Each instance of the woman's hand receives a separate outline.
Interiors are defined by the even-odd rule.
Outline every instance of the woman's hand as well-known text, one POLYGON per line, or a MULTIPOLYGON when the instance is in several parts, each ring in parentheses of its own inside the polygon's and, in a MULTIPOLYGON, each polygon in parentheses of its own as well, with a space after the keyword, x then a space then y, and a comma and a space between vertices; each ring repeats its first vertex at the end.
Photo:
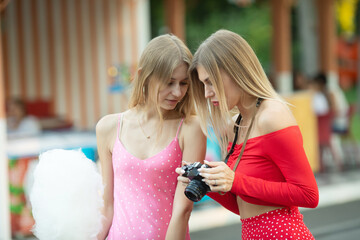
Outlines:
POLYGON ((199 170, 200 174, 203 178, 203 180, 206 184, 210 186, 211 191, 216 192, 227 192, 231 190, 233 183, 235 175, 234 171, 227 166, 224 162, 209 162, 205 160, 205 164, 209 165, 212 168, 200 168, 199 170))
MULTIPOLYGON (((181 176, 186 172, 181 168, 180 167, 175 169, 176 173, 180 174, 179 175, 177 179, 178 181, 184 183, 182 184, 187 185, 190 181, 190 179, 186 177, 181 176)), ((184 161, 183 160, 184 165, 188 165, 188 163, 184 161)))

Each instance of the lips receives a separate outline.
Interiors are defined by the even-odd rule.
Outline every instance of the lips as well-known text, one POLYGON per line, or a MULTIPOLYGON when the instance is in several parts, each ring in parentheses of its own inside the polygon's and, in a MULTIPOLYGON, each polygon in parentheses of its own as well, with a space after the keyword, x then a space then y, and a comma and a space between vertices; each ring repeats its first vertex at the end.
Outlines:
POLYGON ((172 104, 176 104, 180 101, 176 100, 167 100, 167 101, 172 104))
POLYGON ((215 106, 219 106, 219 102, 217 101, 212 101, 213 105, 215 106))

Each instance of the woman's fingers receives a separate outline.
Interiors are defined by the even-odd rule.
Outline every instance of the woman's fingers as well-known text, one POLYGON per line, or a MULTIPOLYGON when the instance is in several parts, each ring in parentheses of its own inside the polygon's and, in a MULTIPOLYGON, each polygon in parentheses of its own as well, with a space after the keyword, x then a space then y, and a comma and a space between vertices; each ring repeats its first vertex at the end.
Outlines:
POLYGON ((175 170, 177 174, 181 175, 185 173, 185 171, 181 168, 176 168, 176 170, 175 170))
POLYGON ((182 166, 187 165, 191 164, 190 163, 185 161, 182 161, 182 166))
POLYGON ((191 180, 186 177, 178 176, 177 179, 178 181, 183 183, 187 185, 190 181, 191 180))
POLYGON ((214 179, 210 180, 211 179, 204 179, 206 178, 202 179, 202 181, 206 183, 207 185, 211 186, 215 186, 220 185, 224 183, 223 179, 219 178, 214 179))
POLYGON ((225 180, 219 179, 215 179, 213 180, 202 180, 211 188, 209 189, 213 192, 226 192, 230 191, 231 187, 229 190, 228 185, 225 180))
POLYGON ((208 185, 210 186, 211 191, 219 191, 226 192, 231 190, 234 179, 235 174, 232 169, 231 169, 223 162, 207 162, 206 160, 206 164, 210 166, 212 168, 203 168, 199 169, 200 174, 203 178, 202 181, 203 181, 208 185))
POLYGON ((216 186, 210 186, 211 191, 214 192, 227 192, 230 191, 225 189, 227 188, 223 185, 218 185, 216 186))
POLYGON ((199 172, 215 174, 216 173, 225 171, 227 169, 232 170, 223 162, 209 162, 209 164, 208 165, 212 168, 205 168, 203 167, 198 170, 199 172))
POLYGON ((205 173, 201 172, 200 175, 201 176, 205 179, 208 180, 220 179, 224 178, 225 175, 221 172, 213 174, 211 173, 205 173))
MULTIPOLYGON (((221 191, 226 192, 231 190, 233 182, 234 176, 234 172, 223 162, 209 162, 205 160, 205 163, 211 168, 205 168, 203 167, 198 169, 199 173, 203 178, 202 180, 210 187, 211 191, 221 191)), ((178 181, 186 185, 190 182, 190 178, 181 176, 186 172, 180 167, 175 170, 178 175, 178 181)), ((183 164, 187 165, 187 162, 183 161, 183 164)))
POLYGON ((221 162, 212 162, 213 166, 210 168, 201 168, 198 170, 204 178, 205 177, 209 177, 207 176, 220 174, 224 175, 222 177, 230 175, 231 176, 234 174, 233 170, 228 167, 225 163, 221 162))
POLYGON ((213 168, 214 167, 220 166, 224 165, 227 166, 224 162, 220 161, 216 161, 210 162, 206 160, 204 160, 204 163, 209 166, 213 168))
POLYGON ((204 180, 204 181, 210 188, 212 192, 219 192, 219 191, 223 192, 227 192, 231 190, 233 182, 228 181, 224 179, 216 179, 214 180, 204 180))
POLYGON ((180 168, 176 168, 175 171, 178 175, 179 173, 179 176, 177 178, 178 181, 182 183, 182 184, 186 186, 190 181, 191 180, 186 177, 181 176, 186 172, 181 168, 179 167, 180 168))

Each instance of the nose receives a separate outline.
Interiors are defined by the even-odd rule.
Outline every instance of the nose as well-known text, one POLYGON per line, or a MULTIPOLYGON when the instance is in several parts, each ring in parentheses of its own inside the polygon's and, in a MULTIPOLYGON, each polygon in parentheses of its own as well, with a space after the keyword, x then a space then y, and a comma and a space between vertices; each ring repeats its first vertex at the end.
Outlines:
POLYGON ((207 86, 205 86, 205 98, 210 98, 214 96, 214 92, 212 88, 213 87, 207 86))
POLYGON ((173 88, 172 92, 173 96, 178 97, 182 96, 181 95, 181 89, 179 84, 176 84, 173 88))

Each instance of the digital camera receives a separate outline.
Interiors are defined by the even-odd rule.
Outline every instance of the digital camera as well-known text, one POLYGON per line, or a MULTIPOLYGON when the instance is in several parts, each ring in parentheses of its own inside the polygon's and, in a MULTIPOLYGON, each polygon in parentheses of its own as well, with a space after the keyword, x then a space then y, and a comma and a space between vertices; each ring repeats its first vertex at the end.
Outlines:
POLYGON ((199 175, 199 171, 197 170, 201 168, 202 167, 209 168, 211 167, 205 164, 201 164, 200 162, 196 162, 189 165, 184 165, 182 168, 185 172, 182 176, 189 178, 191 180, 185 190, 185 194, 187 198, 194 202, 198 202, 199 201, 204 197, 206 193, 210 191, 210 187, 204 182, 202 181, 203 177, 199 175))

